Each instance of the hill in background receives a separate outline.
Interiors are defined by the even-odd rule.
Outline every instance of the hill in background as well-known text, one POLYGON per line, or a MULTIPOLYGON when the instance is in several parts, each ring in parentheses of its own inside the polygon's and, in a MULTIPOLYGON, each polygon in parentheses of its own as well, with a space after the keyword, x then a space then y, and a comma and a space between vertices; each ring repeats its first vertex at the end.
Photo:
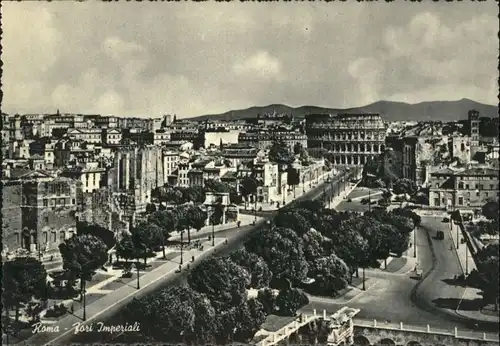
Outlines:
POLYGON ((263 115, 269 113, 285 113, 294 115, 295 118, 304 118, 306 114, 317 113, 379 113, 385 121, 435 121, 439 120, 444 121, 456 121, 467 118, 467 112, 473 108, 480 112, 480 116, 493 118, 498 117, 498 107, 481 103, 467 99, 462 99, 457 101, 434 101, 411 104, 401 102, 385 101, 379 101, 366 106, 346 109, 340 109, 311 106, 303 106, 294 108, 286 105, 278 104, 230 111, 220 114, 206 115, 190 118, 190 120, 202 121, 206 119, 215 120, 236 120, 250 118, 255 118, 258 114, 263 115))

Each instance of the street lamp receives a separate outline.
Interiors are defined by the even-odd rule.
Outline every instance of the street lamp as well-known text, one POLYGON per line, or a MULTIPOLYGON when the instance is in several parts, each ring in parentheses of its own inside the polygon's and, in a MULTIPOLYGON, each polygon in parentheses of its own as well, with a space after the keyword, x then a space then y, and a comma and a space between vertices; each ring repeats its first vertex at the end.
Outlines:
POLYGON ((137 280, 137 290, 141 289, 140 288, 139 273, 139 262, 140 262, 138 258, 136 264, 137 280))
POLYGON ((417 228, 415 227, 413 231, 414 237, 413 245, 414 249, 414 255, 415 259, 417 257, 416 250, 416 245, 417 247, 416 240, 416 234, 417 228))

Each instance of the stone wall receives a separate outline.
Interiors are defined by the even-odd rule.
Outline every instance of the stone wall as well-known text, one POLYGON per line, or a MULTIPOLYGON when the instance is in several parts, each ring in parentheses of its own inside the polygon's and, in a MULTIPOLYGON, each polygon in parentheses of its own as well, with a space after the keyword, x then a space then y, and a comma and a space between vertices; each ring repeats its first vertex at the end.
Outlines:
POLYGON ((22 213, 21 206, 22 198, 21 185, 19 184, 5 183, 2 187, 2 245, 3 249, 7 249, 11 251, 21 247, 20 234, 22 230, 22 213))
POLYGON ((469 339, 462 337, 456 337, 452 334, 447 335, 443 334, 423 331, 420 332, 416 331, 391 329, 373 328, 354 326, 354 339, 357 344, 362 345, 369 341, 370 345, 386 344, 400 345, 404 346, 408 345, 417 346, 415 345, 426 346, 447 346, 451 345, 462 346, 489 346, 498 345, 498 342, 480 340, 480 338, 475 339, 469 339))

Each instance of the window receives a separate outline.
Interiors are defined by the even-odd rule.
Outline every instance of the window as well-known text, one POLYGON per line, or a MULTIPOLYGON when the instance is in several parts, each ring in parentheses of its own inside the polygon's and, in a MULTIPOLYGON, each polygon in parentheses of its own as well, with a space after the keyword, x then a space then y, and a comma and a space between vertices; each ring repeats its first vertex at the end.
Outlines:
POLYGON ((437 206, 441 205, 440 204, 439 198, 435 198, 434 200, 434 204, 437 206))
POLYGON ((463 197, 459 197, 458 203, 459 205, 463 205, 463 197))
POLYGON ((494 185, 492 184, 490 184, 490 190, 493 190, 494 189, 494 185))
POLYGON ((466 184, 465 187, 465 189, 469 190, 469 184, 466 184))
POLYGON ((56 233, 57 232, 53 231, 51 233, 51 242, 54 243, 56 242, 56 233))
POLYGON ((464 187, 464 186, 463 182, 459 182, 458 184, 458 188, 461 189, 465 188, 464 187))
POLYGON ((48 206, 48 200, 47 199, 43 199, 43 206, 46 207, 48 206))
POLYGON ((48 243, 48 234, 47 232, 43 232, 43 242, 44 244, 48 243))
POLYGON ((488 197, 488 192, 485 192, 485 197, 488 197))
POLYGON ((76 202, 74 198, 72 200, 72 204, 75 204, 76 202))
POLYGON ((480 196, 480 192, 478 190, 476 193, 477 198, 478 197, 480 196))

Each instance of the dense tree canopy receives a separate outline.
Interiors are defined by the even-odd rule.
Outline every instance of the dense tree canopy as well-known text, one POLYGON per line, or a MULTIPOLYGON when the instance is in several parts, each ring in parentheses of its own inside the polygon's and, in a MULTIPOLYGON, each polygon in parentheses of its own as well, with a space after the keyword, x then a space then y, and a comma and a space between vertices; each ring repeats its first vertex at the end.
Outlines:
POLYGON ((296 316, 297 310, 309 303, 309 300, 306 295, 297 289, 293 288, 291 289, 285 289, 281 290, 276 298, 276 307, 278 311, 277 314, 284 316, 296 316))
POLYGON ((217 257, 208 259, 202 262, 196 267, 191 270, 188 276, 188 283, 193 289, 208 296, 217 311, 221 311, 231 306, 237 306, 243 303, 247 297, 247 293, 246 289, 250 286, 251 276, 247 270, 235 263, 229 257, 217 257))
POLYGON ((65 240, 59 247, 63 262, 63 268, 75 278, 82 278, 82 281, 90 281, 96 270, 104 265, 108 259, 107 248, 102 239, 92 235, 84 234, 86 235, 77 235, 65 240))
POLYGON ((415 194, 417 192, 418 188, 416 184, 413 180, 405 178, 403 178, 395 181, 393 185, 393 190, 395 194, 407 194, 411 196, 415 194))
POLYGON ((314 262, 316 259, 322 257, 331 252, 332 244, 331 240, 322 235, 322 234, 314 229, 310 229, 309 231, 305 233, 302 237, 304 246, 304 252, 307 262, 310 263, 314 262))
POLYGON ((284 141, 278 141, 273 143, 269 151, 268 156, 270 161, 280 164, 286 165, 290 164, 294 162, 295 158, 293 154, 288 147, 284 141))
POLYGON ((21 304, 27 304, 33 297, 38 298, 45 298, 47 273, 41 262, 34 258, 30 257, 19 257, 14 260, 3 262, 3 284, 2 282, 3 289, 2 298, 4 306, 7 310, 14 308, 16 309, 16 320, 18 317, 18 312, 21 304))
POLYGON ((351 273, 349 268, 344 261, 332 253, 331 255, 316 259, 311 266, 309 276, 315 280, 311 287, 316 294, 331 296, 335 296, 338 292, 346 287, 350 281, 351 273))
POLYGON ((286 228, 274 228, 272 229, 264 229, 254 233, 251 237, 245 244, 246 249, 250 252, 255 253, 260 256, 265 260, 273 274, 273 278, 279 280, 288 279, 294 282, 300 282, 306 279, 307 275, 307 262, 304 254, 302 241, 293 230, 286 228))
POLYGON ((139 322, 141 326, 140 332, 148 339, 156 341, 196 344, 204 344, 214 342, 218 327, 215 311, 206 295, 197 292, 188 286, 170 286, 153 295, 149 295, 139 299, 134 299, 127 307, 125 313, 134 320, 139 322))
POLYGON ((250 287, 258 289, 263 288, 268 286, 270 282, 272 277, 272 273, 269 269, 267 264, 263 258, 254 253, 246 251, 244 248, 233 252, 230 256, 231 260, 244 268, 250 273, 251 277, 250 287))
POLYGON ((499 218, 499 203, 496 201, 490 201, 485 204, 482 208, 482 215, 486 217, 487 219, 492 220, 498 220, 499 218))
POLYGON ((304 234, 310 230, 312 226, 306 217, 304 217, 302 213, 298 212, 293 212, 291 210, 287 211, 281 212, 277 214, 273 221, 276 227, 288 228, 292 229, 300 236, 304 234))

